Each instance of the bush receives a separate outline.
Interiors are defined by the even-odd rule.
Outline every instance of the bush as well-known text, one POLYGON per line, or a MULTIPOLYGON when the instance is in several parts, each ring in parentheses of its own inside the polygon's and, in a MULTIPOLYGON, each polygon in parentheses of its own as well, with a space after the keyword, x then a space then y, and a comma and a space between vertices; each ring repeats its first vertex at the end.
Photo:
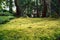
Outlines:
POLYGON ((10 20, 14 18, 14 16, 0 16, 0 24, 3 24, 10 21, 10 20))
POLYGON ((52 13, 51 17, 54 18, 58 18, 59 17, 57 13, 52 13))
POLYGON ((12 16, 14 14, 7 12, 0 12, 0 16, 12 16))

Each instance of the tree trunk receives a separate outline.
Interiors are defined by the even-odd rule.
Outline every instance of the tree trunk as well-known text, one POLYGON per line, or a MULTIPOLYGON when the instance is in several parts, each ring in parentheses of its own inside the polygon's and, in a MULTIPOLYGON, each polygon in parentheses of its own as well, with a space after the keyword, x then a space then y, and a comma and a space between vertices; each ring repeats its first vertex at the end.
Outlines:
POLYGON ((19 0, 15 0, 16 10, 16 17, 21 17, 22 16, 21 9, 19 5, 19 0))
POLYGON ((38 0, 36 0, 37 7, 36 5, 37 11, 37 17, 40 17, 38 5, 38 0))
POLYGON ((50 15, 51 17, 51 0, 46 0, 47 6, 47 12, 48 16, 47 14, 48 17, 50 15))
POLYGON ((42 13, 42 17, 46 17, 47 9, 47 7, 46 0, 42 0, 43 2, 43 8, 42 13))
POLYGON ((13 13, 13 9, 12 11, 13 3, 12 5, 13 1, 11 0, 9 0, 9 12, 12 13, 13 13))

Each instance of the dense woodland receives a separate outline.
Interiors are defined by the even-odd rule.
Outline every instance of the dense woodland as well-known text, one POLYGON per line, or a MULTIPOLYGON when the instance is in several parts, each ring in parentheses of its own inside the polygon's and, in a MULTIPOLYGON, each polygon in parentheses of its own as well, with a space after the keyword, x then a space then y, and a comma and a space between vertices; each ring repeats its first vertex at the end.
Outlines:
POLYGON ((0 3, 0 12, 3 12, 1 13, 0 14, 0 15, 4 15, 2 14, 7 15, 3 13, 8 12, 17 17, 28 17, 26 16, 31 17, 60 17, 60 0, 1 0, 0 3), (13 6, 17 7, 16 8, 15 12, 14 10, 13 12, 13 6), (9 10, 6 10, 6 9, 8 6, 9 10))

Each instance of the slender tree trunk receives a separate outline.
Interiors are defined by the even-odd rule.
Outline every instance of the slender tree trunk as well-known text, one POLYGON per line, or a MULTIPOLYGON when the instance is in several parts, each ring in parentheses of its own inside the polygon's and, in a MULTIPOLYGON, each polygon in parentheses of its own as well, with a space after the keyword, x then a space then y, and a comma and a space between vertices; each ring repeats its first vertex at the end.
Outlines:
POLYGON ((51 17, 51 0, 46 0, 47 8, 47 16, 49 16, 50 15, 51 17))
POLYGON ((38 5, 38 2, 39 0, 36 1, 37 7, 37 17, 40 17, 38 5))
POLYGON ((12 11, 13 3, 12 5, 13 1, 11 0, 9 0, 9 12, 12 13, 13 13, 13 9, 12 11))
POLYGON ((21 9, 19 5, 19 0, 15 0, 16 10, 16 15, 17 17, 21 17, 22 16, 21 11, 21 9))
POLYGON ((43 8, 42 13, 42 17, 46 17, 47 9, 47 7, 46 0, 42 0, 43 2, 43 8))

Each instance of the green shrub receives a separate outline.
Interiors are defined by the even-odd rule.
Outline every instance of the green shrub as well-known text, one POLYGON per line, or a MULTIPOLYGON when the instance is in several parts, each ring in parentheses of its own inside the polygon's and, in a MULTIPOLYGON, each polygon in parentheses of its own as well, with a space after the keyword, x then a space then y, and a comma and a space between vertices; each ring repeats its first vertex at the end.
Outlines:
POLYGON ((10 21, 10 20, 14 18, 13 16, 0 16, 0 24, 3 24, 10 21))
POLYGON ((56 13, 52 13, 51 16, 53 18, 58 18, 58 14, 56 13))
POLYGON ((0 12, 0 16, 12 16, 14 14, 7 12, 0 12))

